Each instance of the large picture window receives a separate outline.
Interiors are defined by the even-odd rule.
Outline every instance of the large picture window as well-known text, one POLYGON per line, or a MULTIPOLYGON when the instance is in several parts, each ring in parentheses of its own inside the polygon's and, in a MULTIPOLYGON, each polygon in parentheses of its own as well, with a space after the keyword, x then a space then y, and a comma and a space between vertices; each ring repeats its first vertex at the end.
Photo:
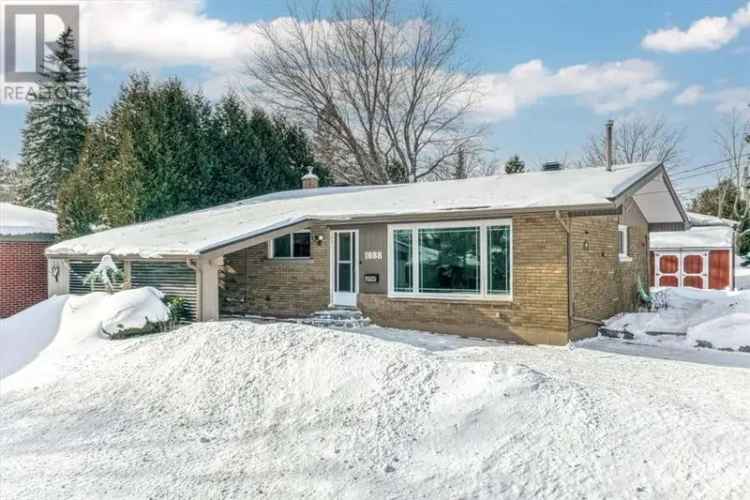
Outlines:
POLYGON ((512 229, 510 220, 495 220, 491 221, 408 224, 393 225, 389 227, 389 295, 396 297, 436 297, 502 299, 510 298, 512 291, 512 229))
POLYGON ((478 227, 466 227, 464 228, 429 229, 419 229, 419 256, 420 276, 419 293, 470 293, 475 294, 480 292, 480 240, 480 232, 478 227))
POLYGON ((303 259, 311 257, 311 233, 307 231, 293 233, 276 238, 270 243, 270 257, 278 259, 280 258, 291 259, 303 259))

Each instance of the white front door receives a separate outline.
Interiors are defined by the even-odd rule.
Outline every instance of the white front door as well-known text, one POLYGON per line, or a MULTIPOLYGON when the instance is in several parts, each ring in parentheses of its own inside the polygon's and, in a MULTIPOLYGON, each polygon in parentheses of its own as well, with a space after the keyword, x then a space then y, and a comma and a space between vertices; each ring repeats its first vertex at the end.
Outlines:
POLYGON ((358 279, 358 256, 357 230, 350 231, 332 231, 331 252, 331 293, 333 306, 342 306, 357 307, 358 279))

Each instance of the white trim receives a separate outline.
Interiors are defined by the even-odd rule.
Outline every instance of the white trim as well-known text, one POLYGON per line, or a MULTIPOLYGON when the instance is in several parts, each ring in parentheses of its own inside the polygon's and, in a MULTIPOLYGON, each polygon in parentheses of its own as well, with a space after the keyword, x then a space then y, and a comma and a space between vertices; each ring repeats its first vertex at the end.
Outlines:
POLYGON ((312 256, 313 236, 308 228, 302 230, 294 231, 268 240, 267 245, 267 255, 269 259, 284 261, 298 261, 311 260, 312 256), (276 239, 287 237, 291 238, 290 245, 290 253, 293 254, 294 248, 293 236, 300 233, 310 233, 310 255, 308 256, 297 257, 293 256, 287 257, 275 257, 273 243, 276 239))
POLYGON ((487 219, 397 224, 389 224, 387 231, 387 294, 388 298, 431 299, 472 301, 508 302, 513 300, 513 231, 512 218, 504 219, 487 219), (419 267, 418 230, 423 229, 446 228, 460 228, 463 227, 480 228, 480 292, 476 294, 462 293, 458 294, 444 293, 398 292, 394 290, 395 253, 393 252, 394 236, 394 231, 407 229, 412 231, 412 279, 413 289, 417 290, 419 282, 419 267), (487 236, 487 228, 496 226, 506 226, 510 228, 509 249, 509 267, 510 271, 509 284, 509 294, 489 294, 487 236))
POLYGON ((629 253, 629 226, 620 224, 618 227, 618 257, 620 262, 632 262, 632 258, 629 253), (624 253, 620 252, 619 243, 619 237, 621 233, 623 236, 623 241, 624 253))
POLYGON ((352 275, 354 291, 350 293, 354 296, 354 302, 353 307, 357 306, 359 290, 359 275, 360 271, 359 252, 359 229, 348 229, 346 230, 329 230, 329 294, 330 306, 343 305, 349 306, 353 304, 336 304, 336 293, 336 256, 338 252, 338 242, 336 236, 341 233, 349 233, 353 235, 352 244, 352 275))

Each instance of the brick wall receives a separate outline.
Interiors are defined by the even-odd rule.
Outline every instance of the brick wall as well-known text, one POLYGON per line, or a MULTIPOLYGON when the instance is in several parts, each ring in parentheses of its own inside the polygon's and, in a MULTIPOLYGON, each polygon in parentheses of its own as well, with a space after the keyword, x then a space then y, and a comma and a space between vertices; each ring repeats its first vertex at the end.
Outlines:
MULTIPOLYGON (((513 216, 513 302, 436 300, 430 299, 392 299, 374 287, 363 287, 359 295, 359 307, 379 325, 423 329, 438 332, 533 343, 564 344, 569 339, 567 253, 566 232, 553 213, 513 216)), ((647 227, 639 212, 633 213, 633 204, 621 215, 562 218, 571 224, 571 247, 574 258, 573 286, 577 315, 592 319, 603 319, 623 310, 635 308, 636 275, 640 273, 647 279, 648 259, 646 250, 647 227), (617 249, 617 225, 624 222, 629 224, 632 262, 620 264, 617 249), (588 249, 584 250, 584 241, 588 241, 588 249)), ((222 313, 243 313, 282 316, 299 316, 326 308, 329 302, 329 233, 327 227, 313 227, 313 234, 324 235, 323 245, 312 244, 312 259, 296 261, 268 259, 266 243, 225 256, 225 263, 235 272, 226 275, 226 290, 221 293, 222 313)), ((381 250, 386 260, 388 254, 382 224, 357 225, 363 244, 359 252, 381 250)), ((359 267, 361 273, 368 268, 364 265, 359 267)), ((577 335, 591 334, 588 330, 577 335)))
MULTIPOLYGON (((603 320, 623 311, 631 311, 637 308, 638 302, 637 293, 638 275, 644 286, 648 286, 648 224, 634 203, 627 203, 624 207, 622 215, 574 217, 571 224, 571 241, 573 261, 572 275, 574 316, 594 320, 603 320), (622 223, 629 227, 628 247, 631 260, 620 262, 618 254, 618 227, 622 223)), ((577 323, 573 335, 578 336, 590 335, 595 330, 594 326, 577 323)))
POLYGON ((566 233, 553 214, 513 216, 513 302, 435 300, 431 299, 392 299, 383 294, 359 294, 359 307, 378 325, 419 329, 444 333, 492 338, 527 343, 563 344, 567 342, 568 325, 567 310, 566 233))
POLYGON ((311 259, 278 260, 268 259, 268 247, 265 243, 225 256, 225 290, 220 290, 220 308, 222 314, 256 314, 289 317, 304 315, 327 308, 330 300, 329 279, 329 236, 327 228, 316 226, 311 228, 312 234, 311 259), (316 242, 314 237, 320 233, 325 237, 321 245, 316 242))
POLYGON ((49 243, 42 242, 0 241, 0 317, 4 318, 10 316, 47 298, 47 263, 44 252, 49 243))

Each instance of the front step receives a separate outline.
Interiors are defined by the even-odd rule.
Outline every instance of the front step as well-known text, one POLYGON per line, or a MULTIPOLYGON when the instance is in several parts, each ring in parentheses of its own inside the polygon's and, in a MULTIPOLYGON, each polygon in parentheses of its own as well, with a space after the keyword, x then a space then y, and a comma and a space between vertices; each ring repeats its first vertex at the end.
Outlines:
POLYGON ((371 323, 370 319, 364 316, 358 309, 352 308, 336 308, 314 312, 310 317, 299 319, 298 322, 314 326, 344 328, 357 328, 369 326, 371 323))

